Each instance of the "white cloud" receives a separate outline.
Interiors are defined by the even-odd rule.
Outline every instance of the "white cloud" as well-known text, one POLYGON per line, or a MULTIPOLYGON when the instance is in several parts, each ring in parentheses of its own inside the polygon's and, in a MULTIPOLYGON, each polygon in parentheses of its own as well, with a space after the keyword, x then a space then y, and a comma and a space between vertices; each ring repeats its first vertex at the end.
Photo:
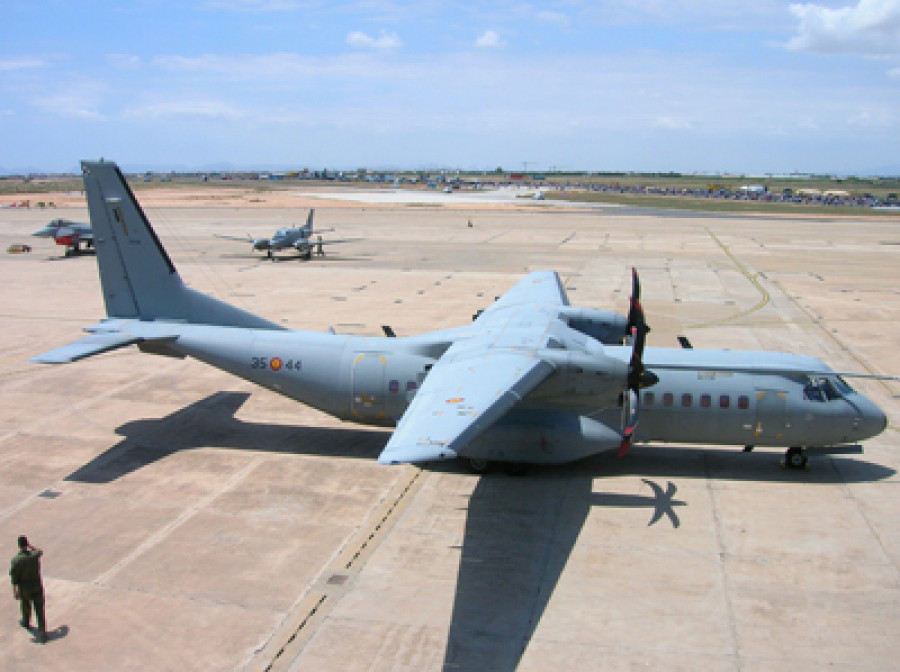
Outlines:
POLYGON ((292 11, 304 8, 304 3, 294 0, 208 0, 205 4, 206 7, 213 10, 220 10, 236 12, 256 12, 260 13, 269 12, 292 11))
POLYGON ((141 64, 141 60, 138 56, 126 54, 111 53, 106 55, 106 58, 110 65, 116 68, 126 70, 134 70, 139 68, 141 64))
POLYGON ((354 31, 349 33, 345 41, 349 45, 356 48, 373 49, 393 49, 401 47, 402 43, 399 37, 392 33, 390 34, 382 33, 377 39, 361 31, 354 31))
POLYGON ((813 3, 790 5, 789 9, 799 20, 798 34, 785 45, 791 50, 824 53, 854 53, 871 54, 900 53, 900 0, 860 0, 856 6, 832 9, 813 3))
POLYGON ((659 116, 653 122, 653 127, 668 130, 692 130, 692 125, 686 120, 668 116, 659 116))
POLYGON ((100 110, 107 91, 106 85, 100 82, 84 78, 78 78, 58 86, 50 86, 44 87, 52 93, 36 94, 30 97, 28 101, 33 106, 60 117, 81 120, 102 120, 106 118, 100 110))
POLYGON ((106 117, 97 110, 93 101, 87 100, 76 94, 58 94, 54 95, 37 97, 31 101, 35 106, 46 110, 61 117, 86 120, 102 120, 106 117))
POLYGON ((554 24, 565 27, 570 24, 569 16, 560 12, 543 10, 537 12, 537 16, 538 20, 548 23, 554 24))
POLYGON ((293 78, 294 82, 341 78, 352 80, 366 80, 390 78, 407 78, 421 74, 413 63, 392 63, 369 53, 351 53, 328 57, 317 57, 288 52, 278 52, 269 54, 247 55, 232 55, 206 54, 196 57, 174 56, 158 56, 151 61, 154 66, 163 70, 185 76, 210 77, 223 81, 283 82, 285 78, 293 78))
POLYGON ((8 71, 32 69, 44 67, 48 64, 40 59, 32 57, 14 57, 16 58, 0 59, 0 71, 8 71))
POLYGON ((896 114, 884 109, 867 109, 853 116, 848 121, 849 126, 864 128, 891 128, 897 126, 898 119, 896 114))
POLYGON ((475 40, 475 45, 480 48, 497 48, 505 46, 505 42, 500 37, 498 33, 492 30, 487 30, 475 40))
POLYGON ((169 101, 147 104, 131 108, 125 111, 124 116, 131 118, 162 118, 185 117, 234 120, 243 119, 248 116, 247 112, 222 101, 196 99, 198 100, 169 101))

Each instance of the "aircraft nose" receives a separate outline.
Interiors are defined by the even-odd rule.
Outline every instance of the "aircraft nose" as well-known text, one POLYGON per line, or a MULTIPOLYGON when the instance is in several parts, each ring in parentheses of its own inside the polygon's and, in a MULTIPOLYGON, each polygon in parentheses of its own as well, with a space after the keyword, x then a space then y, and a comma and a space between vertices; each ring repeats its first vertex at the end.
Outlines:
POLYGON ((859 439, 870 438, 881 434, 887 427, 888 421, 884 412, 875 404, 860 394, 858 399, 853 400, 857 412, 855 415, 853 423, 855 432, 859 439))

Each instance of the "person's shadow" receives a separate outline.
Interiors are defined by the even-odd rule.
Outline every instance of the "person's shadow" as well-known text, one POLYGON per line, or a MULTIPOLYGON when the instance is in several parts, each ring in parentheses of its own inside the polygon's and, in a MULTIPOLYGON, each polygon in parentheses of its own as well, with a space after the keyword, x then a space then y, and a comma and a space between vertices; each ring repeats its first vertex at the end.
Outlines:
MULTIPOLYGON (((43 643, 47 643, 64 638, 69 634, 69 627, 66 625, 61 625, 53 630, 46 632, 46 642, 43 643)), ((36 627, 29 627, 28 629, 33 638, 32 643, 41 643, 38 637, 38 632, 36 627)))

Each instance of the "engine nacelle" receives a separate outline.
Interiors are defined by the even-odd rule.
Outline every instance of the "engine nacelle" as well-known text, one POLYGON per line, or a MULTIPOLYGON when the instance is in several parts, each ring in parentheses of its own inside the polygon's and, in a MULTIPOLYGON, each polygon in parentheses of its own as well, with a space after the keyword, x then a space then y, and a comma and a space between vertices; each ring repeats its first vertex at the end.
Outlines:
POLYGON ((625 316, 606 310, 579 308, 571 306, 567 306, 560 309, 560 317, 565 319, 570 328, 590 336, 607 345, 622 345, 628 322, 625 316))
POLYGON ((604 408, 618 404, 619 396, 627 384, 628 364, 621 360, 602 353, 590 353, 577 351, 548 349, 540 352, 540 356, 553 364, 556 370, 530 394, 529 398, 561 403, 567 403, 598 408, 604 408))

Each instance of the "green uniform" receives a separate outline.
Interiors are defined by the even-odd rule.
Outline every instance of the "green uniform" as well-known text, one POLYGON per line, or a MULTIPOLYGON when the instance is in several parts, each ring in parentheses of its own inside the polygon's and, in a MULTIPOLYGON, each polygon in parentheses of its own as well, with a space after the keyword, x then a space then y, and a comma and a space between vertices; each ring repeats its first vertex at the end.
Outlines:
POLYGON ((40 570, 40 559, 42 552, 39 548, 30 550, 22 550, 11 560, 10 573, 11 581, 18 591, 20 602, 23 626, 29 627, 33 605, 35 611, 40 638, 46 636, 44 596, 40 570))

